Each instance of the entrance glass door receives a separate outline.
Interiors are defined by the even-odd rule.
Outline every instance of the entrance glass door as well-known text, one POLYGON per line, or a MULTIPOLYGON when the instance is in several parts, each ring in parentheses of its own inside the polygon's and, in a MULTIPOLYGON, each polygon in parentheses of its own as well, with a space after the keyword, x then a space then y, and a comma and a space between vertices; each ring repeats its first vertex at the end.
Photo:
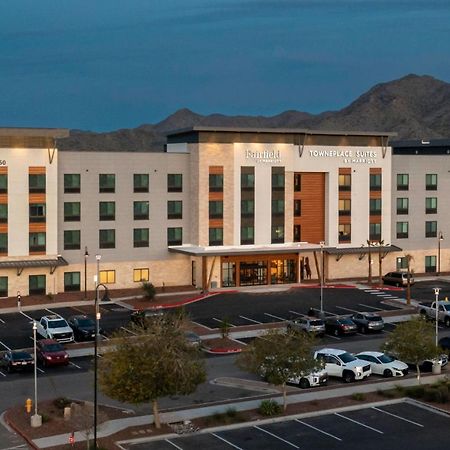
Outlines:
POLYGON ((241 286, 262 285, 268 284, 267 275, 267 261, 256 261, 254 262, 241 262, 239 271, 240 283, 241 286))

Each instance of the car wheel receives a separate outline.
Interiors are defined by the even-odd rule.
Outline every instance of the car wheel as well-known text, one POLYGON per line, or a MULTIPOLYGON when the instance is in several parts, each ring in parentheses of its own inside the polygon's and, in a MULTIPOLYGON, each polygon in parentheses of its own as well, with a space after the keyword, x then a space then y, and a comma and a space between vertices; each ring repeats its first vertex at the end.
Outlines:
POLYGON ((444 323, 446 327, 450 327, 450 318, 448 317, 447 317, 444 322, 444 323))
POLYGON ((389 369, 385 369, 383 373, 383 376, 386 378, 392 377, 393 375, 392 371, 389 369))
POLYGON ((350 383, 354 381, 355 380, 355 376, 353 372, 346 370, 348 371, 344 371, 343 375, 343 379, 345 383, 350 383))
POLYGON ((309 383, 308 379, 304 378, 301 378, 299 383, 299 387, 303 389, 306 389, 310 387, 310 383, 309 383))

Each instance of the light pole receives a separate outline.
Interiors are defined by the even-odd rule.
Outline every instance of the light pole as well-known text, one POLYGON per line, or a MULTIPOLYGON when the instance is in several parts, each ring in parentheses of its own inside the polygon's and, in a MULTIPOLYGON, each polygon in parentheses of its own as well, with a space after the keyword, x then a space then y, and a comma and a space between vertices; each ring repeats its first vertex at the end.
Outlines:
POLYGON ((437 270, 437 274, 435 275, 439 276, 440 275, 440 271, 441 253, 441 240, 442 242, 444 238, 442 233, 440 230, 438 237, 438 257, 437 270))
POLYGON ((368 250, 368 283, 369 285, 372 284, 372 261, 371 248, 371 244, 370 240, 367 240, 368 250))
POLYGON ((35 414, 31 418, 31 427, 36 428, 42 426, 42 416, 38 414, 37 393, 37 344, 36 346, 37 340, 36 336, 37 328, 37 322, 33 319, 33 331, 34 353, 34 396, 35 414))
POLYGON ((87 300, 87 260, 89 256, 88 249, 86 245, 85 247, 84 260, 84 300, 87 300))
POLYGON ((324 270, 324 263, 323 248, 325 243, 324 241, 320 241, 321 257, 321 265, 320 284, 320 310, 321 318, 323 315, 323 290, 324 270))
POLYGON ((97 401, 98 379, 98 349, 99 327, 100 314, 99 309, 99 300, 98 289, 100 285, 99 271, 101 255, 96 254, 96 261, 97 267, 95 281, 96 286, 95 289, 95 330, 94 353, 94 450, 97 450, 97 407, 98 399, 97 401))
POLYGON ((438 318, 439 320, 438 309, 439 311, 438 304, 439 298, 440 288, 434 288, 435 300, 435 343, 437 348, 438 346, 438 318))

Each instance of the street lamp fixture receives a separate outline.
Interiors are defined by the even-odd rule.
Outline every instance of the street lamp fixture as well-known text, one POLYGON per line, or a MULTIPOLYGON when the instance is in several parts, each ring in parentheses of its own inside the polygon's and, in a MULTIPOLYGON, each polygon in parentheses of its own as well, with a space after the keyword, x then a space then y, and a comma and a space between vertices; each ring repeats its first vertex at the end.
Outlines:
POLYGON ((37 322, 33 319, 33 331, 34 353, 34 400, 35 412, 33 416, 31 416, 31 427, 36 428, 42 426, 42 416, 38 414, 37 391, 37 335, 36 337, 37 329, 37 322))
POLYGON ((439 311, 438 304, 439 298, 440 288, 434 288, 435 300, 435 343, 437 348, 438 346, 438 322, 439 317, 438 313, 439 311))
POLYGON ((325 242, 324 241, 320 241, 321 260, 320 287, 320 310, 321 318, 323 315, 323 292, 324 272, 324 259, 323 250, 325 242))
POLYGON ((440 270, 441 254, 441 241, 445 240, 444 239, 443 234, 440 230, 438 237, 438 253, 437 272, 437 276, 441 275, 440 274, 440 270))

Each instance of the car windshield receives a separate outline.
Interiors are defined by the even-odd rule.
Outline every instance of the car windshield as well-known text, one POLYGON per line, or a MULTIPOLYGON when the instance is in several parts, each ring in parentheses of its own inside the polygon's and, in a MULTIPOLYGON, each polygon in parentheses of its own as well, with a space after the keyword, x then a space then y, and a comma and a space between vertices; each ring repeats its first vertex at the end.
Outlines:
POLYGON ((49 321, 48 323, 48 327, 51 328, 56 328, 67 327, 67 324, 65 320, 62 319, 60 320, 49 321))
POLYGON ((13 360, 19 360, 28 359, 32 359, 32 356, 29 354, 25 352, 15 352, 11 354, 13 360))
POLYGON ((311 322, 310 320, 310 325, 313 326, 319 326, 323 325, 323 321, 321 320, 312 320, 311 322))
POLYGON ((83 319, 78 319, 78 326, 85 327, 95 326, 95 322, 92 320, 88 318, 81 318, 83 319))
POLYGON ((347 352, 340 354, 339 357, 344 363, 348 363, 356 360, 358 358, 356 358, 349 353, 347 352))
POLYGON ((443 306, 446 311, 450 311, 450 303, 448 304, 443 305, 443 306))
POLYGON ((385 354, 383 354, 378 357, 381 362, 384 363, 389 363, 394 361, 396 359, 390 356, 385 354))
POLYGON ((64 350, 62 346, 58 343, 54 343, 52 344, 48 344, 43 346, 42 349, 43 351, 48 352, 57 352, 62 351, 64 350))
POLYGON ((348 319, 342 319, 340 320, 341 324, 348 325, 353 325, 353 324, 352 320, 348 319))

